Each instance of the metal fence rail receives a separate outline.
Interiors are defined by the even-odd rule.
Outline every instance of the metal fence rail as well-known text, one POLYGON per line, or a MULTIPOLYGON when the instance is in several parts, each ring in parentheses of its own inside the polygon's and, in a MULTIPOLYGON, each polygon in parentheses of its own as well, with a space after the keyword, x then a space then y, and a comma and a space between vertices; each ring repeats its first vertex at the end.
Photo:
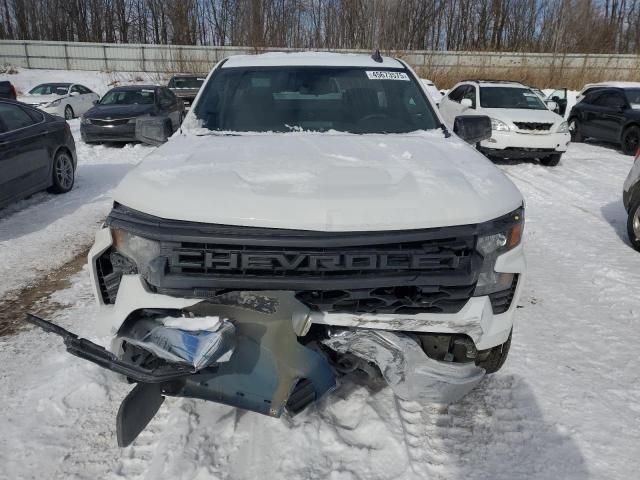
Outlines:
MULTIPOLYGON (((257 53, 256 49, 245 47, 188 46, 37 41, 0 40, 0 65, 11 65, 24 68, 92 70, 142 72, 207 72, 218 61, 230 55, 257 53)), ((581 72, 608 71, 618 76, 636 76, 640 71, 640 55, 564 54, 491 52, 419 51, 394 51, 387 54, 403 58, 415 67, 430 70, 445 71, 454 69, 459 70, 542 68, 581 72)), ((291 49, 267 48, 259 51, 296 51, 291 49)), ((350 50, 337 50, 342 52, 359 53, 369 53, 368 51, 350 50)))

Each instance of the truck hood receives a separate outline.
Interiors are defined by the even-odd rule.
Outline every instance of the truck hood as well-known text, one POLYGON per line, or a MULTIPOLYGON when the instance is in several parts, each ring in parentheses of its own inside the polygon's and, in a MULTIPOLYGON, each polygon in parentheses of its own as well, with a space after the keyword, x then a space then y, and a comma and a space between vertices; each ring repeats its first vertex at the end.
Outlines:
POLYGON ((522 206, 522 195, 508 178, 474 149, 456 137, 445 138, 439 131, 400 135, 368 135, 301 133, 279 134, 207 135, 179 134, 149 156, 122 181, 114 196, 115 201, 130 208, 163 218, 216 224, 324 231, 357 231, 414 229, 478 223, 496 218, 522 206))
POLYGON ((514 122, 528 122, 551 123, 556 125, 565 120, 555 113, 549 110, 517 109, 487 108, 483 108, 481 113, 502 121, 508 124, 512 124, 514 122))

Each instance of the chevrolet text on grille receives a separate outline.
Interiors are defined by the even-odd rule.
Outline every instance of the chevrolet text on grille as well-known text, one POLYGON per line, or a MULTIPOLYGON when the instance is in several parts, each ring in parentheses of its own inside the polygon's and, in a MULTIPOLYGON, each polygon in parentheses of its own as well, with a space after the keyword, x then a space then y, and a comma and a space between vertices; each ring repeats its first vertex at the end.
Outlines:
MULTIPOLYGON (((188 256, 193 255, 198 264, 208 269, 227 270, 236 269, 317 271, 356 270, 379 270, 404 268, 420 270, 442 264, 444 259, 446 267, 456 267, 460 261, 457 256, 444 257, 440 255, 408 253, 403 252, 399 253, 379 254, 372 253, 336 254, 310 254, 305 253, 295 254, 271 253, 223 253, 205 252, 202 265, 202 252, 195 251, 189 252, 181 251, 181 256, 188 256)), ((189 267, 195 264, 183 259, 174 265, 178 267, 189 267)))

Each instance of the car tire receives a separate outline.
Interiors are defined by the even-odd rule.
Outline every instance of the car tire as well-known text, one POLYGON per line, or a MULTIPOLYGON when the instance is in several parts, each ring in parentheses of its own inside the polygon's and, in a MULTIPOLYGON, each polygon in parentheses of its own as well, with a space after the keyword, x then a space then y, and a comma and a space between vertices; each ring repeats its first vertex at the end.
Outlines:
POLYGON ((580 125, 578 119, 574 117, 574 118, 569 119, 569 129, 571 137, 571 142, 580 143, 584 141, 584 137, 581 132, 580 125))
POLYGON ((61 149, 56 154, 54 158, 52 170, 52 186, 48 189, 51 193, 60 194, 65 193, 71 190, 75 182, 75 170, 72 156, 66 149, 61 149))
POLYGON ((540 159, 540 163, 545 166, 547 167, 551 167, 556 166, 559 164, 562 154, 560 153, 556 153, 540 159))
POLYGON ((65 120, 71 120, 73 119, 75 115, 73 109, 70 105, 67 105, 64 110, 64 116, 65 120))
POLYGON ((640 127, 636 126, 630 126, 623 131, 621 139, 621 145, 623 153, 630 155, 635 155, 637 152, 640 145, 640 127))
POLYGON ((491 374, 500 370, 506 361, 510 348, 512 336, 512 331, 511 331, 507 340, 504 344, 492 348, 487 350, 478 351, 478 359, 475 361, 477 366, 485 369, 486 374, 491 374))
POLYGON ((640 251, 640 197, 637 197, 632 203, 629 209, 628 217, 627 222, 627 229, 628 237, 632 246, 635 250, 640 251))

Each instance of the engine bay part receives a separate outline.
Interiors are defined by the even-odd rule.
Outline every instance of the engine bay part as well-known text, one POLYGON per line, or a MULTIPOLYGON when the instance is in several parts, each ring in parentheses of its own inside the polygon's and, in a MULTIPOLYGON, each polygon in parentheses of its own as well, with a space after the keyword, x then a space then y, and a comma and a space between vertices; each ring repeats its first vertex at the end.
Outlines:
POLYGON ((344 329, 331 332, 329 337, 321 342, 333 350, 343 353, 350 353, 376 365, 384 378, 397 396, 405 400, 445 404, 457 402, 476 386, 484 376, 485 371, 472 363, 458 363, 437 361, 427 356, 414 336, 407 334, 363 329, 353 330, 344 329))

